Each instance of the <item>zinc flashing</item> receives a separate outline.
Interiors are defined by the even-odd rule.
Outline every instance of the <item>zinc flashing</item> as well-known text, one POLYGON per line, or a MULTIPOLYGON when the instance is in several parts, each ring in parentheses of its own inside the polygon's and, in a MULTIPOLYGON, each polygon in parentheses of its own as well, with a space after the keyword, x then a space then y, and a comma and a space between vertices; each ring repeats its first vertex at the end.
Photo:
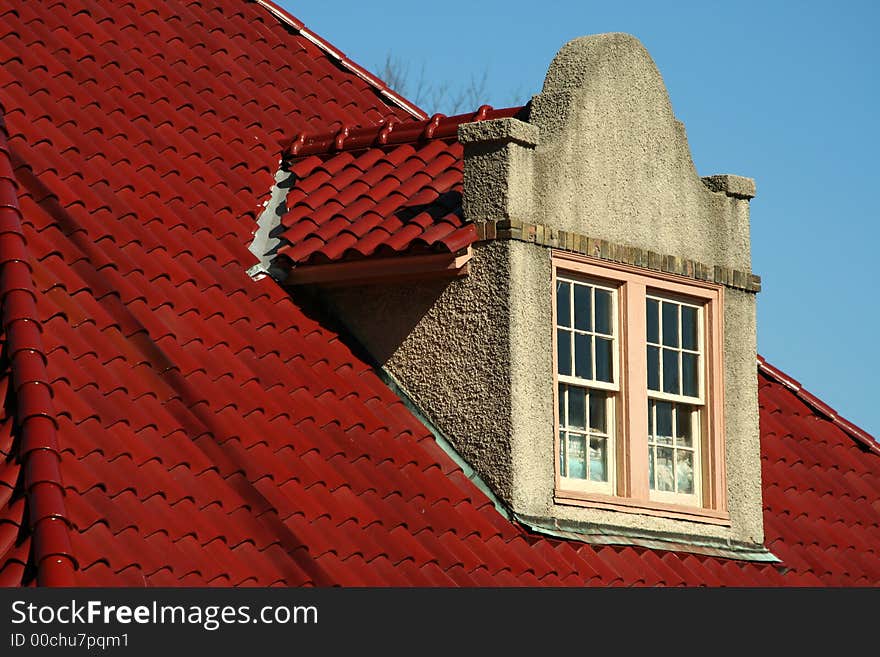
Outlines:
POLYGON ((507 520, 514 520, 514 514, 492 490, 472 467, 467 462, 432 421, 422 412, 402 385, 388 370, 372 361, 372 365, 380 378, 391 391, 401 399, 408 411, 428 429, 438 445, 463 472, 466 477, 492 502, 496 510, 507 520))
POLYGON ((622 527, 535 517, 513 514, 514 519, 536 532, 564 539, 598 545, 636 546, 651 549, 698 554, 720 558, 769 563, 781 563, 781 560, 765 547, 728 540, 698 539, 687 535, 663 532, 653 532, 622 527))
POLYGON ((272 258, 283 241, 278 235, 282 217, 286 211, 286 201, 288 192, 294 181, 294 174, 285 168, 282 160, 275 175, 275 182, 269 192, 269 197, 264 203, 264 208, 257 220, 257 226, 248 250, 260 261, 247 270, 247 274, 253 278, 264 275, 276 276, 272 266, 272 258))

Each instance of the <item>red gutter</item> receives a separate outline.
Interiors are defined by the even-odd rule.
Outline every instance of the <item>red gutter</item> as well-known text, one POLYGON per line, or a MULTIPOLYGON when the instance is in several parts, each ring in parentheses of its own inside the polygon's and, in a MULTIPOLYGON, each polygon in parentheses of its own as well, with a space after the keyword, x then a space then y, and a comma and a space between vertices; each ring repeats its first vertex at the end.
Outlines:
POLYGON ((832 408, 804 389, 800 383, 766 361, 762 356, 758 355, 758 367, 761 372, 790 390, 812 409, 834 424, 858 442, 862 444, 875 454, 880 456, 880 444, 868 433, 842 417, 832 408))
POLYGON ((341 66, 354 74, 375 88, 380 95, 386 98, 418 119, 427 118, 427 114, 417 106, 389 88, 384 82, 359 65, 352 61, 342 52, 325 40, 305 27, 304 23, 299 20, 270 0, 254 0, 260 5, 264 7, 277 18, 298 32, 321 49, 329 56, 338 61, 341 66))
POLYGON ((37 585, 42 586, 73 586, 77 565, 73 556, 60 469, 61 459, 57 438, 57 427, 41 337, 42 329, 36 309, 36 294, 21 222, 22 214, 18 203, 17 184, 12 168, 5 122, 0 113, 0 323, 5 334, 15 400, 15 415, 20 440, 18 457, 21 462, 31 538, 31 557, 37 569, 37 585))

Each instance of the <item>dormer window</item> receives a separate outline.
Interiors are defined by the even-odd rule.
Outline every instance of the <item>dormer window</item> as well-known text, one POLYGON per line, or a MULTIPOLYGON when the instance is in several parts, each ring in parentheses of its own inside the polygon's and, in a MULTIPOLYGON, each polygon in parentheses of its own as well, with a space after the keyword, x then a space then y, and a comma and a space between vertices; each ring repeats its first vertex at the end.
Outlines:
POLYGON ((558 471, 556 501, 660 515, 705 516, 710 522, 725 517, 721 399, 721 286, 597 261, 560 252, 554 255, 555 369, 557 376, 558 471))
MULTIPOLYGON (((447 242, 452 250, 472 239, 466 271, 439 253, 369 258, 381 275, 402 280, 368 285, 353 274, 351 287, 321 286, 321 302, 331 308, 503 505, 529 526, 603 543, 728 548, 735 544, 763 551, 759 415, 755 369, 755 297, 761 281, 750 269, 749 200, 755 192, 752 180, 727 174, 697 178, 682 123, 675 119, 660 75, 641 43, 624 34, 579 38, 564 46, 548 71, 542 90, 523 109, 477 111, 456 129, 462 157, 460 236, 447 242), (416 281, 406 274, 430 261, 438 267, 416 281)), ((450 154, 452 119, 425 122, 423 131, 381 131, 366 157, 415 157, 429 164, 450 154)), ((350 154, 329 153, 322 163, 343 165, 350 154)), ((438 177, 456 195, 458 179, 438 177)), ((450 217, 437 200, 440 224, 450 217)), ((419 205, 408 195, 393 204, 419 205)), ((354 261, 339 266, 363 268, 354 261)))
POLYGON ((616 440, 616 401, 619 385, 616 289, 570 275, 557 277, 556 286, 556 317, 560 458, 560 475, 568 487, 578 490, 612 493, 614 487, 616 440))
POLYGON ((678 299, 648 294, 646 301, 647 382, 648 410, 648 483, 652 499, 695 505, 700 505, 700 409, 703 405, 703 306, 678 299))

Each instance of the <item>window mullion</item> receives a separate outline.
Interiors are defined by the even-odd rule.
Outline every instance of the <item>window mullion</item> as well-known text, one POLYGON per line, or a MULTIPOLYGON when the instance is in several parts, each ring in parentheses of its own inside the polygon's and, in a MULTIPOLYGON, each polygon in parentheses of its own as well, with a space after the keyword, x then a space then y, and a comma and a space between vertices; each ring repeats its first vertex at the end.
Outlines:
POLYGON ((621 348, 626 352, 621 360, 622 377, 621 386, 625 391, 622 417, 623 421, 623 446, 621 463, 626 471, 622 475, 625 492, 629 497, 637 499, 648 499, 649 493, 647 474, 648 470, 648 445, 645 427, 648 415, 647 374, 647 321, 645 304, 646 286, 640 281, 630 281, 621 289, 624 300, 624 312, 621 348))

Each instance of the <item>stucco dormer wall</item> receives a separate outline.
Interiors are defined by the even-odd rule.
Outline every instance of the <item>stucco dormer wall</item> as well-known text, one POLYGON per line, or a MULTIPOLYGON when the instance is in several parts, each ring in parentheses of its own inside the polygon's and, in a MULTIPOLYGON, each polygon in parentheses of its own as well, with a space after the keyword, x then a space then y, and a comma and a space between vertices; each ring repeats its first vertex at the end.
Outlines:
POLYGON ((577 39, 565 45, 551 64, 542 92, 532 99, 527 120, 501 119, 461 125, 458 137, 465 147, 463 198, 465 217, 476 225, 481 240, 474 246, 469 275, 456 280, 325 290, 321 296, 516 516, 535 527, 576 535, 589 540, 642 544, 655 541, 760 554, 763 539, 756 370, 755 295, 761 285, 750 269, 749 200, 755 194, 752 180, 727 174, 700 179, 695 171, 682 124, 675 119, 661 77, 644 47, 630 35, 610 34, 577 39), (564 502, 555 493, 553 258, 568 253, 595 263, 627 267, 636 272, 717 287, 724 299, 719 392, 724 501, 712 519, 564 502))
POLYGON ((663 80, 648 52, 634 36, 613 33, 584 37, 569 42, 557 54, 548 71, 541 93, 530 102, 528 125, 511 118, 465 125, 460 131, 469 164, 465 172, 465 216, 477 223, 502 216, 644 249, 744 271, 751 270, 748 199, 755 195, 754 182, 737 176, 714 176, 701 180, 693 165, 684 125, 674 117, 663 80), (494 168, 483 162, 488 143, 497 151, 520 145, 504 158, 496 157, 494 168), (498 210, 498 198, 528 199, 498 210))
MULTIPOLYGON (((541 140, 536 151, 536 207, 540 208, 542 223, 625 244, 746 271, 751 270, 747 200, 711 191, 695 173, 684 125, 675 118, 663 80, 648 52, 636 38, 626 34, 606 34, 576 39, 562 47, 550 67, 541 93, 533 99, 529 120, 540 129, 541 140)), ((745 193, 753 197, 754 188, 745 193)))

